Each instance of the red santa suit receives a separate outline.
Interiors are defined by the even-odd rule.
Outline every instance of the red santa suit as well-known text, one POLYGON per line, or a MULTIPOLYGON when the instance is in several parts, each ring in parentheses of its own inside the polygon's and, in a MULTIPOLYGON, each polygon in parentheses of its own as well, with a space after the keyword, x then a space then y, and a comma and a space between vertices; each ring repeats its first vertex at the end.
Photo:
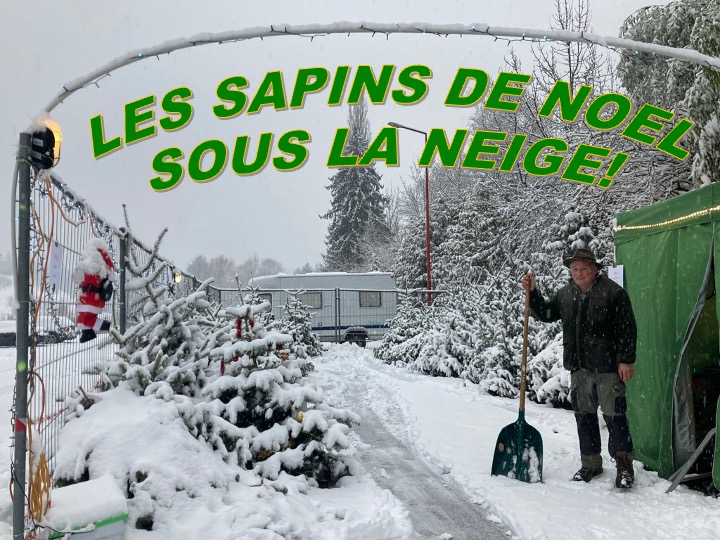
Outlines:
POLYGON ((87 244, 75 269, 72 276, 75 281, 80 283, 77 300, 77 327, 81 332, 80 343, 96 338, 96 331, 108 331, 111 323, 100 316, 105 306, 106 302, 112 295, 112 285, 116 276, 115 268, 106 245, 102 240, 94 239, 87 244))

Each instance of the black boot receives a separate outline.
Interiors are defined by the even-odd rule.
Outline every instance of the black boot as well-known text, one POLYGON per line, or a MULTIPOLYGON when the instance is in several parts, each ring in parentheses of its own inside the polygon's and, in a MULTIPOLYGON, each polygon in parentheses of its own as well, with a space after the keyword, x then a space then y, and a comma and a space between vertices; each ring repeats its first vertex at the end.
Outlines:
POLYGON ((615 482, 615 487, 621 489, 628 489, 632 487, 634 482, 634 476, 633 459, 626 451, 619 451, 615 453, 615 458, 617 469, 617 474, 615 482))
POLYGON ((96 334, 94 330, 90 329, 84 329, 81 333, 79 340, 80 343, 83 343, 92 340, 96 338, 96 334))
POLYGON ((109 322, 111 321, 103 320, 99 329, 101 331, 105 332, 109 331, 111 323, 109 322))
POLYGON ((580 481, 589 482, 593 478, 603 473, 602 467, 594 469, 589 468, 583 466, 577 471, 573 477, 573 481, 580 481))

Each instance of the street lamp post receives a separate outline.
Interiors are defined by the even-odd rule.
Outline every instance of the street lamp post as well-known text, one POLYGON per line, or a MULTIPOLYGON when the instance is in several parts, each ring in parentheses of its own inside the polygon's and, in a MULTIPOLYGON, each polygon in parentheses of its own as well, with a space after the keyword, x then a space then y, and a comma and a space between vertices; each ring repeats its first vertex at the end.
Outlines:
MULTIPOLYGON (((432 306, 432 293, 431 264, 430 253, 431 255, 430 238, 430 212, 429 189, 429 164, 425 169, 425 213, 426 253, 427 292, 427 305, 432 306)), ((413 128, 393 122, 388 122, 388 126, 404 129, 418 133, 423 134, 425 139, 425 145, 427 145, 427 132, 413 128)))

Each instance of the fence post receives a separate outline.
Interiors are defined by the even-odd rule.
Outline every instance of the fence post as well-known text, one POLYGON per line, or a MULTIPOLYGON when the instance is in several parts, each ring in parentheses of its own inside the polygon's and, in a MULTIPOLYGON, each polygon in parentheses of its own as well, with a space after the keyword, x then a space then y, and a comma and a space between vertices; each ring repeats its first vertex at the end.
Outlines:
POLYGON ((127 307, 126 296, 126 269, 127 243, 127 237, 125 228, 119 228, 122 235, 120 238, 119 247, 119 262, 118 291, 119 323, 120 333, 123 334, 126 332, 126 311, 127 307))
POLYGON ((12 478, 13 486, 13 539, 22 540, 25 536, 26 467, 27 441, 27 392, 29 357, 30 272, 30 158, 31 135, 27 133, 21 133, 19 139, 18 158, 18 217, 16 287, 17 303, 16 336, 16 365, 14 440, 14 462, 12 478))
POLYGON ((340 326, 341 322, 340 303, 340 289, 336 287, 334 300, 335 302, 335 343, 340 343, 341 339, 341 331, 340 326))

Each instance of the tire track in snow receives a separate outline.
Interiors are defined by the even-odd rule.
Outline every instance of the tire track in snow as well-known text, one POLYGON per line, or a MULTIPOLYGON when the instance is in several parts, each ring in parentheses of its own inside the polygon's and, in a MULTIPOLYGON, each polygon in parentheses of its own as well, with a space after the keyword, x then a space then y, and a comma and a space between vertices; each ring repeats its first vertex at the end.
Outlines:
MULTIPOLYGON (((507 539, 513 534, 480 504, 473 503, 461 489, 453 484, 448 477, 424 462, 411 447, 411 439, 407 431, 409 423, 405 413, 393 397, 390 389, 391 381, 384 380, 382 384, 377 384, 376 377, 389 377, 371 364, 372 360, 365 357, 370 353, 358 349, 342 347, 327 355, 316 377, 329 401, 335 406, 349 407, 363 418, 361 424, 352 430, 360 440, 356 457, 362 468, 369 472, 379 486, 389 490, 409 511, 415 532, 412 538, 444 540, 458 539, 507 539), (389 419, 393 434, 370 407, 375 408, 381 407, 383 418, 389 419)), ((406 374, 404 378, 412 379, 412 375, 406 374)))

